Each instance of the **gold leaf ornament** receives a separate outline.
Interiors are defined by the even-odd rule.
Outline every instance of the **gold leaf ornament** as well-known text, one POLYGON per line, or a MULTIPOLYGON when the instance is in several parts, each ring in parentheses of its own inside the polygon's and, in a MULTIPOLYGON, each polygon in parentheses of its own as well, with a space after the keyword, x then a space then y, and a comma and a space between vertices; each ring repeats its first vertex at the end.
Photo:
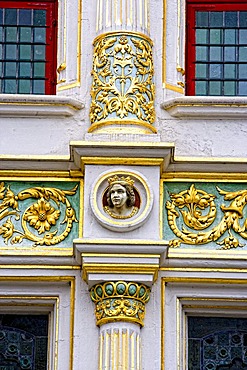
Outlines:
POLYGON ((221 204, 220 208, 223 213, 222 218, 217 225, 210 229, 209 228, 216 219, 216 206, 214 202, 216 196, 208 193, 200 189, 196 189, 194 184, 187 190, 182 191, 177 194, 170 194, 171 201, 166 201, 167 217, 168 223, 171 229, 178 239, 171 240, 169 243, 171 247, 179 247, 181 243, 196 245, 203 244, 218 240, 228 230, 229 235, 222 240, 216 243, 223 246, 221 249, 229 249, 243 246, 235 236, 231 233, 231 229, 245 239, 247 239, 247 219, 241 224, 240 220, 244 217, 244 209, 247 203, 247 189, 237 191, 229 192, 216 187, 219 194, 224 196, 224 200, 231 203, 228 205, 221 204), (187 230, 183 225, 179 228, 177 221, 181 215, 184 222, 191 230, 187 230), (202 213, 201 210, 208 210, 208 213, 202 213))

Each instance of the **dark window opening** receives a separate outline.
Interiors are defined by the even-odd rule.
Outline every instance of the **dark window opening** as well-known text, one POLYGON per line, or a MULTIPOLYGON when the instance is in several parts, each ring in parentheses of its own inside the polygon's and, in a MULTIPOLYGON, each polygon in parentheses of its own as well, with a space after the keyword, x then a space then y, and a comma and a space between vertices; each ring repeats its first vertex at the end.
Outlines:
POLYGON ((33 1, 0 1, 0 93, 23 94, 55 94, 56 84, 56 64, 57 12, 57 4, 55 0, 53 1, 46 0, 41 2, 33 1))

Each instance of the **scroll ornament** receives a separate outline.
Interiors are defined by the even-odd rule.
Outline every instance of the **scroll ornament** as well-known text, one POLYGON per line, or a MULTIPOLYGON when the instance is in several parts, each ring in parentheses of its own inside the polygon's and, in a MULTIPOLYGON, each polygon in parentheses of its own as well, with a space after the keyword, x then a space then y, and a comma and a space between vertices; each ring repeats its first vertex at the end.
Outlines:
POLYGON ((91 89, 92 103, 91 102, 90 117, 91 123, 95 123, 103 120, 120 119, 128 118, 146 122, 151 124, 155 121, 154 102, 154 84, 152 80, 154 71, 152 53, 151 40, 147 39, 140 35, 132 35, 132 37, 127 37, 127 35, 116 34, 99 38, 97 38, 94 44, 94 55, 92 75, 93 75, 93 84, 91 89))
POLYGON ((200 245, 215 241, 222 246, 220 249, 230 249, 244 246, 239 241, 232 231, 247 240, 247 218, 243 222, 239 221, 244 218, 244 208, 247 203, 247 189, 230 192, 225 191, 216 186, 218 193, 223 196, 225 201, 230 201, 229 205, 222 204, 220 208, 223 213, 223 217, 215 227, 211 225, 216 221, 217 209, 215 202, 216 196, 199 189, 197 190, 193 183, 189 190, 185 190, 178 193, 171 193, 170 196, 171 201, 167 201, 166 204, 168 223, 171 229, 178 239, 174 239, 169 242, 171 247, 179 247, 181 243, 196 245, 200 245), (184 226, 178 227, 178 221, 182 219, 186 226, 190 228, 190 230, 184 226), (219 242, 219 238, 228 230, 228 236, 219 242))
POLYGON ((14 244, 20 243, 25 239, 34 242, 34 246, 43 245, 49 246, 58 244, 66 238, 70 232, 74 222, 77 222, 75 211, 67 197, 75 195, 77 188, 77 184, 72 190, 62 190, 57 188, 45 187, 34 187, 23 190, 16 194, 8 187, 5 186, 4 182, 0 182, 0 220, 7 219, 0 226, 0 234, 4 239, 5 244, 9 243, 14 244), (60 218, 61 214, 60 205, 61 203, 65 205, 65 213, 61 224, 66 225, 58 236, 58 230, 51 231, 52 226, 56 226, 60 218), (33 202, 28 206, 22 214, 18 208, 19 202, 28 200, 33 202), (16 221, 20 221, 21 225, 21 229, 17 229, 12 220, 13 215, 16 221))

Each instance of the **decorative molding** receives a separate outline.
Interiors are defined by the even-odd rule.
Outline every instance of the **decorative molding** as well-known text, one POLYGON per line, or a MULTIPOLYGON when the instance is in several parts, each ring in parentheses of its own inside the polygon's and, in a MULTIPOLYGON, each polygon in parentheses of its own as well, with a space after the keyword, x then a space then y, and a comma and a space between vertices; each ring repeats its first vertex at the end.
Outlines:
POLYGON ((153 81, 153 76, 154 70, 152 52, 152 41, 145 35, 133 32, 112 32, 97 37, 94 42, 94 49, 93 68, 92 72, 93 78, 93 82, 91 90, 91 95, 92 99, 90 113, 91 126, 88 131, 91 132, 103 126, 107 126, 107 131, 116 125, 121 127, 124 123, 131 129, 135 126, 145 127, 144 133, 149 132, 156 132, 152 125, 155 120, 154 99, 155 89, 153 81))
POLYGON ((247 239, 247 223, 245 213, 245 208, 247 201, 247 192, 246 187, 229 184, 225 185, 227 190, 222 189, 223 185, 212 185, 210 189, 213 193, 208 190, 202 190, 203 186, 193 184, 188 188, 179 192, 173 193, 169 191, 169 198, 171 199, 166 201, 167 216, 167 222, 170 228, 178 239, 173 239, 168 243, 172 247, 179 247, 181 243, 192 245, 200 245, 215 242, 220 245, 219 249, 229 249, 243 247, 242 241, 247 239), (220 239, 228 230, 228 235, 221 240, 220 239), (226 204, 221 203, 220 196, 222 196, 226 204), (243 239, 239 241, 237 235, 243 239))
POLYGON ((168 242, 153 240, 141 240, 101 239, 93 239, 74 239, 74 253, 77 263, 82 265, 82 276, 89 286, 91 287, 99 282, 108 281, 114 281, 122 279, 126 281, 137 281, 147 286, 151 287, 154 282, 157 278, 160 265, 163 265, 167 255, 168 242))
POLYGON ((73 203, 71 197, 77 193, 78 183, 71 184, 70 182, 61 184, 58 187, 46 186, 43 182, 41 186, 33 186, 27 187, 27 182, 24 189, 24 183, 18 182, 6 182, 2 181, 0 184, 0 220, 4 220, 0 225, 0 235, 4 240, 5 244, 9 244, 14 245, 22 243, 24 239, 27 245, 31 242, 35 246, 53 246, 60 243, 66 239, 70 233, 74 224, 77 220, 76 211, 72 204, 73 203), (68 184, 72 186, 69 189, 68 184), (65 189, 61 189, 64 185, 65 189))
POLYGON ((168 100, 161 104, 161 108, 167 111, 172 117, 184 119, 188 118, 192 118, 201 120, 210 119, 246 119, 247 115, 247 97, 225 97, 187 96, 184 97, 179 97, 172 99, 168 100))
POLYGON ((0 97, 0 117, 40 117, 38 116, 47 117, 56 116, 60 117, 67 116, 73 116, 75 113, 84 108, 84 104, 77 99, 69 97, 63 96, 55 96, 47 95, 43 96, 39 95, 6 94, 2 94, 0 97))
POLYGON ((90 289, 90 295, 92 300, 95 304, 95 308, 96 324, 99 326, 106 323, 121 321, 133 322, 142 326, 144 325, 145 309, 145 304, 150 300, 150 288, 141 283, 120 281, 114 282, 111 281, 98 284, 94 286, 90 289))

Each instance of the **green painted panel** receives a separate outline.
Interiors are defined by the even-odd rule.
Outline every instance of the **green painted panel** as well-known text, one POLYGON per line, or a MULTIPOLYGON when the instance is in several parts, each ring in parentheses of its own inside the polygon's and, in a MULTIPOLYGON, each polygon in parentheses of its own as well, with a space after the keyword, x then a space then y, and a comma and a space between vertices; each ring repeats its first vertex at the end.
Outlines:
POLYGON ((30 182, 8 181, 0 181, 0 246, 4 246, 4 243, 9 246, 13 245, 27 247, 37 246, 50 247, 72 247, 73 239, 79 237, 79 207, 80 201, 79 186, 78 182, 65 181, 53 182, 30 182))
POLYGON ((164 184, 164 208, 163 231, 163 236, 165 240, 169 240, 171 246, 183 248, 214 249, 230 249, 235 248, 247 250, 247 184, 241 183, 207 183, 199 182, 195 183, 183 182, 168 182, 164 184))

